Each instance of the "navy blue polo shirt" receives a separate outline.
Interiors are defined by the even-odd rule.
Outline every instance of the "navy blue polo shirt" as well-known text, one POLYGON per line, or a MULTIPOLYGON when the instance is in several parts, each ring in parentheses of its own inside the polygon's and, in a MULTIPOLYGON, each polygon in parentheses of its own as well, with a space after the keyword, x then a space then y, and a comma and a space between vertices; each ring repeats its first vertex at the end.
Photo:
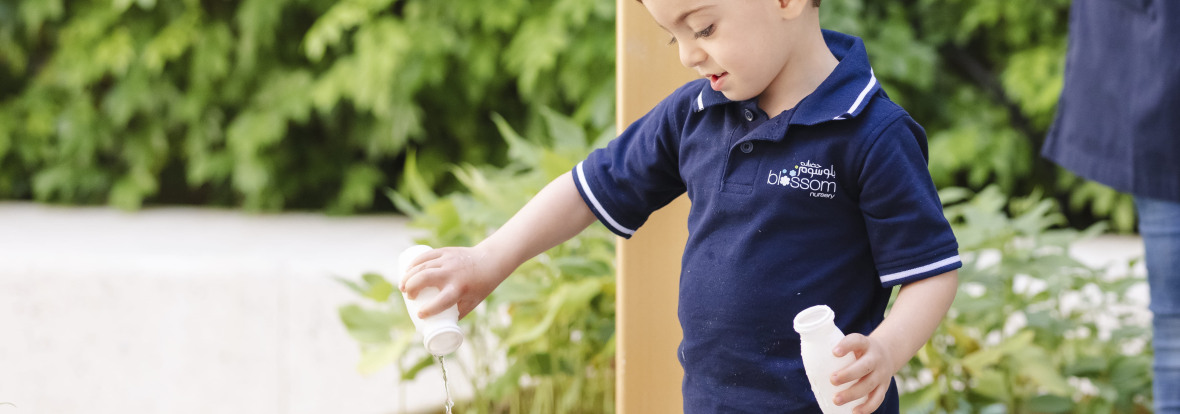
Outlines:
MULTIPOLYGON (((825 40, 840 63, 818 89, 792 109, 770 118, 758 108, 756 100, 731 102, 702 79, 685 84, 606 146, 593 152, 573 169, 577 188, 596 216, 616 234, 629 238, 653 212, 685 192, 690 199, 689 236, 682 260, 678 314, 684 335, 678 355, 685 372, 683 387, 685 413, 819 413, 801 363, 799 337, 791 325, 796 313, 815 304, 826 304, 835 310, 837 325, 846 333, 868 334, 881 322, 893 286, 947 272, 961 266, 953 236, 926 165, 927 150, 924 130, 901 108, 889 100, 874 78, 861 39, 825 30, 825 40)), ((879 412, 897 413, 897 394, 894 387, 879 412)))

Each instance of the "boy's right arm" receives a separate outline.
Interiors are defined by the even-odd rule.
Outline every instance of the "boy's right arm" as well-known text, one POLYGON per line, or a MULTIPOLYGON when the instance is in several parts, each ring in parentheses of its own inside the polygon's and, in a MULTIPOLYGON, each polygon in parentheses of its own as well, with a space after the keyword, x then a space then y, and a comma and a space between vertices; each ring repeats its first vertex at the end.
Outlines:
POLYGON ((457 303, 461 318, 473 309, 519 266, 529 259, 575 236, 595 221, 595 217, 578 193, 571 173, 567 172, 550 183, 543 189, 497 231, 474 247, 443 247, 420 255, 399 281, 399 289, 413 299, 423 287, 436 286, 441 292, 432 303, 423 304, 418 317, 429 317, 457 303))

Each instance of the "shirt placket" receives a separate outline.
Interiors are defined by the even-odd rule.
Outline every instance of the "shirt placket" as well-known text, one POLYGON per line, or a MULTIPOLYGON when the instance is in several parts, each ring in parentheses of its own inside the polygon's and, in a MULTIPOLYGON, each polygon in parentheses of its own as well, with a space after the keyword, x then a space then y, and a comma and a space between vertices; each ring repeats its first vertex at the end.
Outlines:
POLYGON ((721 188, 722 192, 730 193, 747 194, 751 193, 755 183, 754 179, 757 174, 758 163, 758 144, 748 135, 760 125, 766 121, 765 116, 752 104, 747 104, 737 108, 737 124, 730 136, 727 161, 721 188))

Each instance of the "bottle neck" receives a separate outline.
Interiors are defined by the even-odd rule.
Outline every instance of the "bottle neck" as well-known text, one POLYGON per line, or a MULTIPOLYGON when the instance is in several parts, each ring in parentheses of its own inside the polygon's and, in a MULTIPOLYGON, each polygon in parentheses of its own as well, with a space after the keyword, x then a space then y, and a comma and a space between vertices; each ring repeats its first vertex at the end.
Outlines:
POLYGON ((838 331, 838 328, 831 322, 816 327, 815 328, 799 332, 801 340, 814 340, 827 338, 833 334, 831 333, 838 331))

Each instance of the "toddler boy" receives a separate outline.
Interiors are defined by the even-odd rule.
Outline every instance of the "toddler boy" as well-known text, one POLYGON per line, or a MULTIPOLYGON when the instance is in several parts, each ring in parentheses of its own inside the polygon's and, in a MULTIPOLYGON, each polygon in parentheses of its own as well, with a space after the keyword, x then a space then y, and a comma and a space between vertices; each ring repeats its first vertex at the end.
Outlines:
POLYGON ((682 86, 609 144, 548 185, 499 230, 473 248, 441 248, 421 256, 398 286, 412 297, 424 286, 439 286, 441 295, 421 310, 424 317, 457 303, 464 316, 524 261, 574 236, 597 219, 621 237, 630 237, 653 212, 685 192, 690 199, 689 236, 682 261, 678 312, 684 335, 678 354, 683 370, 684 411, 691 413, 818 413, 801 361, 798 336, 791 321, 800 310, 823 303, 835 310, 837 326, 849 334, 832 352, 838 356, 853 353, 858 361, 831 376, 834 384, 854 383, 835 397, 836 405, 869 396, 855 413, 898 412, 897 391, 891 378, 928 339, 948 309, 957 288, 958 249, 926 167, 927 150, 924 130, 879 88, 860 39, 819 28, 818 0, 644 0, 645 7, 678 47, 682 63, 705 78, 682 86), (883 315, 894 285, 902 287, 887 319, 883 315))

